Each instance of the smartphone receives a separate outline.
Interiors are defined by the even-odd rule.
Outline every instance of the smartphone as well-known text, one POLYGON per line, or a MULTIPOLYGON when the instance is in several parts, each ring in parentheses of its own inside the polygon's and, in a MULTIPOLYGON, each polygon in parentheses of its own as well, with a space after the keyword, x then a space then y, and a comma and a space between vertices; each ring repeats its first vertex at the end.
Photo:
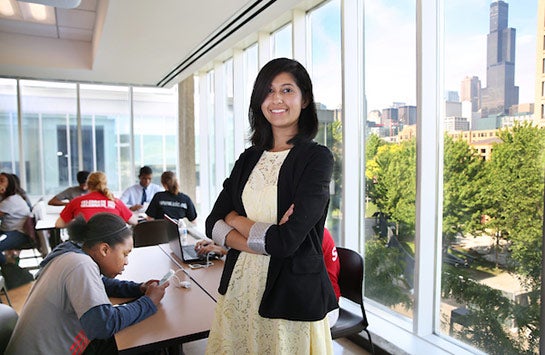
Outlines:
POLYGON ((158 286, 160 286, 166 282, 174 273, 175 272, 171 269, 164 275, 160 281, 159 280, 158 286))

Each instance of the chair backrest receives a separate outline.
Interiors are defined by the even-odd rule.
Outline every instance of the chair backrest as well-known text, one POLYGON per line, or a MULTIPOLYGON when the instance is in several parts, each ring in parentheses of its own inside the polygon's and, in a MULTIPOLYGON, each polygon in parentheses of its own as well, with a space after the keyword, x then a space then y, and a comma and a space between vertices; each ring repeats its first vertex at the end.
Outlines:
POLYGON ((0 304, 0 354, 3 354, 6 348, 16 324, 18 319, 18 315, 14 309, 9 306, 5 304, 0 304))
POLYGON ((35 217, 33 215, 29 216, 28 216, 24 223, 23 228, 24 233, 30 237, 34 245, 33 245, 36 249, 40 250, 41 248, 41 243, 40 239, 37 235, 36 228, 35 230, 36 225, 36 221, 35 217))
POLYGON ((338 278, 338 282, 342 297, 346 298, 360 305, 362 312, 365 326, 369 325, 368 324, 364 308, 363 295, 364 260, 360 254, 353 250, 341 247, 336 247, 340 263, 340 272, 338 278))
POLYGON ((159 220, 145 221, 138 224, 133 227, 133 233, 134 247, 142 247, 166 243, 170 242, 168 237, 169 233, 172 233, 172 228, 177 228, 173 224, 166 220, 162 219, 157 219, 159 220))

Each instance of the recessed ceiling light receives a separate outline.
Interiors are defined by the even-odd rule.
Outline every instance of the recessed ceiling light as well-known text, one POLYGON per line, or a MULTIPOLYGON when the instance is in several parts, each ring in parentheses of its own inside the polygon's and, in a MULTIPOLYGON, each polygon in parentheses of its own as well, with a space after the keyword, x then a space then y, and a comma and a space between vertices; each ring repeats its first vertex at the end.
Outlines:
POLYGON ((0 0, 0 12, 2 15, 10 17, 15 15, 15 10, 13 5, 11 1, 9 0, 0 0))

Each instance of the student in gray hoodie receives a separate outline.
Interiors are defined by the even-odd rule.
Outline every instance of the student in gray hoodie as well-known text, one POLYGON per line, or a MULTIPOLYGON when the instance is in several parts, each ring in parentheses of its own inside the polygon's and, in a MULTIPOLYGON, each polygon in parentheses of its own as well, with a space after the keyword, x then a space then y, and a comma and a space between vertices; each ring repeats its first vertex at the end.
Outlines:
POLYGON ((132 232, 120 217, 109 213, 98 213, 87 222, 80 216, 68 225, 70 240, 57 246, 42 262, 34 284, 20 316, 13 334, 6 350, 6 354, 35 354, 39 353, 64 354, 98 353, 102 354, 117 353, 113 334, 154 314, 165 292, 168 282, 159 287, 155 279, 140 284, 133 282, 113 279, 121 273, 128 262, 127 258, 133 247, 132 232), (118 306, 113 306, 108 297, 124 297, 137 298, 132 302, 118 306))

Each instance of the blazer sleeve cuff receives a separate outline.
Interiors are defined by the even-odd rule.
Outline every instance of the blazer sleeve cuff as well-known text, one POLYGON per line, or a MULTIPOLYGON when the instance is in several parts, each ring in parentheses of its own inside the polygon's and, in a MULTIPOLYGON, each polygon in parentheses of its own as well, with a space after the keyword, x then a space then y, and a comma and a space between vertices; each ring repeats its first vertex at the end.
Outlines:
POLYGON ((270 223, 257 222, 251 227, 248 239, 247 244, 249 248, 258 253, 268 255, 265 249, 265 236, 267 231, 272 224, 270 223))
POLYGON ((221 246, 226 247, 225 242, 226 237, 230 231, 234 229, 234 228, 230 226, 223 220, 218 220, 215 224, 212 230, 212 238, 215 243, 216 244, 221 246))

